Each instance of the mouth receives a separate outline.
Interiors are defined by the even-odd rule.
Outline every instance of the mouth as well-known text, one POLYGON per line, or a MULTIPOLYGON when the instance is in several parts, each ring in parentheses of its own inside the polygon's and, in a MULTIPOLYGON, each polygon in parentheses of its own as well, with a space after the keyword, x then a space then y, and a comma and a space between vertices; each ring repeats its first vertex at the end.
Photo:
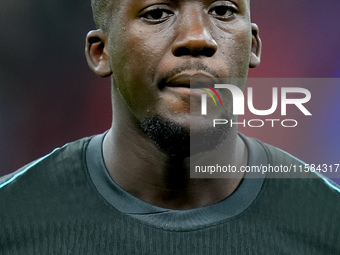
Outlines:
POLYGON ((167 89, 183 91, 190 90, 195 90, 203 88, 205 88, 204 84, 208 84, 212 85, 216 83, 216 80, 214 76, 204 71, 191 70, 187 70, 177 74, 165 80, 165 81, 159 89, 163 89, 167 88, 167 89))

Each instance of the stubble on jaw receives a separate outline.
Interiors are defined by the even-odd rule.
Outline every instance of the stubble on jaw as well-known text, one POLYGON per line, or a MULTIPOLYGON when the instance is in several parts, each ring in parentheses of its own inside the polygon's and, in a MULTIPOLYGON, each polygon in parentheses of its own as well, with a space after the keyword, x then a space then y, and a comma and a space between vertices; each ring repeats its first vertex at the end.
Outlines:
MULTIPOLYGON (((141 128, 153 142, 158 149, 173 158, 186 158, 199 153, 209 152, 216 149, 227 139, 231 132, 231 129, 229 125, 220 125, 215 127, 204 128, 204 129, 192 132, 180 124, 165 118, 159 115, 145 118, 141 121, 141 128)), ((223 116, 224 119, 229 117, 223 116)))

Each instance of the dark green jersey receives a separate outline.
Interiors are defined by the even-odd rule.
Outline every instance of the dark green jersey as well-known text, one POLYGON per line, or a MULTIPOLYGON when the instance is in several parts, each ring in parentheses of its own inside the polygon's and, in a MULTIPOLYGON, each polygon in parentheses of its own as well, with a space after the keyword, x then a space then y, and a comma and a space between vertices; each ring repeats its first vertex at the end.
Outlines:
MULTIPOLYGON (((317 176, 313 178, 273 178, 269 175, 264 178, 245 178, 235 192, 223 201, 213 205, 190 210, 170 210, 151 205, 134 197, 122 189, 113 181, 105 168, 101 148, 103 135, 87 138, 69 144, 34 162, 10 175, 0 178, 0 254, 155 254, 159 255, 182 254, 198 255, 217 254, 340 254, 340 189, 328 179, 317 176)), ((249 155, 248 166, 267 165, 275 166, 286 165, 299 165, 304 164, 290 155, 276 148, 242 136, 248 147, 249 155)))

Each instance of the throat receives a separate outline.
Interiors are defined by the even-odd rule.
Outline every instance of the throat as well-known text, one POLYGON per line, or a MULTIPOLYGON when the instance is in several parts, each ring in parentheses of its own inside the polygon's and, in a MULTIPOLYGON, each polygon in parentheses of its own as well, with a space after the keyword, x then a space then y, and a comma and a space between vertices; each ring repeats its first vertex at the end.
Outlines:
MULTIPOLYGON (((115 132, 111 129, 105 137, 103 145, 104 160, 109 173, 114 181, 122 188, 135 197, 153 205, 165 208, 177 210, 183 210, 197 208, 214 204, 219 202, 231 195, 241 183, 243 177, 243 173, 234 175, 230 178, 216 179, 203 178, 201 179, 195 179, 190 177, 190 164, 193 157, 188 157, 170 156, 162 151, 147 137, 140 134, 133 139, 126 137, 126 134, 131 134, 134 132, 127 132, 121 133, 115 132), (124 136, 117 136, 117 134, 125 134, 124 136)), ((210 153, 206 153, 203 158, 206 162, 214 162, 217 158, 219 164, 226 164, 230 163, 239 166, 246 165, 247 159, 247 152, 243 143, 240 138, 236 135, 234 142, 228 141, 225 145, 210 153)), ((202 156, 198 155, 201 161, 202 156)))

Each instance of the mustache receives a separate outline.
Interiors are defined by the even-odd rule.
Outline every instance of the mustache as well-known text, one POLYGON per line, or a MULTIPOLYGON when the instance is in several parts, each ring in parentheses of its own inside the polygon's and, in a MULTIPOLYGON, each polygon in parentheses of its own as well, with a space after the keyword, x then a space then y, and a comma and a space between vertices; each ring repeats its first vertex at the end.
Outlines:
POLYGON ((166 82, 176 75, 181 73, 184 71, 203 71, 210 74, 211 75, 215 78, 221 78, 221 76, 214 70, 207 65, 201 62, 187 62, 189 63, 184 63, 177 66, 170 71, 165 74, 159 84, 160 88, 164 88, 166 86, 166 82))

